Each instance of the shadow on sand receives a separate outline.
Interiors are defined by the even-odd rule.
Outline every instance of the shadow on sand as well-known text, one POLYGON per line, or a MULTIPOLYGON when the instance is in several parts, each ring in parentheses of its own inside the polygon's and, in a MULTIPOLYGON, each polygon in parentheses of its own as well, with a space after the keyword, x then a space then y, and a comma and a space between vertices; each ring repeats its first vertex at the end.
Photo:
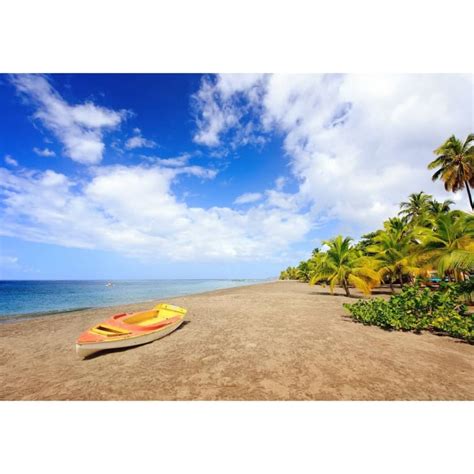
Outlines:
POLYGON ((371 295, 365 295, 361 294, 358 290, 352 287, 350 288, 351 294, 350 296, 346 296, 345 293, 341 293, 340 287, 335 293, 331 294, 329 287, 315 287, 315 290, 310 293, 311 295, 324 296, 337 296, 346 298, 357 299, 368 299, 372 297, 383 296, 392 296, 397 293, 398 288, 395 289, 395 292, 392 292, 389 287, 381 286, 373 289, 371 295))
POLYGON ((310 293, 312 295, 322 296, 335 297, 340 297, 352 299, 364 299, 364 296, 355 294, 351 294, 350 296, 346 296, 345 294, 336 293, 332 294, 328 291, 324 291, 318 292, 320 291, 315 291, 310 293))

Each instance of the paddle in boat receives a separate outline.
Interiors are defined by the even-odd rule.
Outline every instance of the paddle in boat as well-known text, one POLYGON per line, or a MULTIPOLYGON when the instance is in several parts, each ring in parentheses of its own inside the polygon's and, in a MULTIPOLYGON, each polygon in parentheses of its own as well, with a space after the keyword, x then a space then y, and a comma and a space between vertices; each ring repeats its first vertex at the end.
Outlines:
POLYGON ((180 307, 168 304, 160 304, 151 310, 127 314, 128 313, 117 314, 82 333, 76 342, 76 351, 78 355, 84 358, 96 352, 108 349, 123 348, 145 344, 165 336, 175 330, 183 323, 187 310, 180 307))

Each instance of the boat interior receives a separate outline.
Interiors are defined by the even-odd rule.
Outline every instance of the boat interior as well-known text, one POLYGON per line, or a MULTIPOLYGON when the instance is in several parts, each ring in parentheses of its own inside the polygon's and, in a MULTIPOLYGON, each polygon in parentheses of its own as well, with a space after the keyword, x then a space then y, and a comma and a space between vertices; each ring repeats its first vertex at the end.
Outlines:
MULTIPOLYGON (((128 317, 124 317, 122 321, 127 324, 133 325, 144 326, 153 325, 170 318, 177 316, 186 314, 186 310, 177 306, 165 304, 161 304, 150 310, 132 314, 128 317)), ((114 317, 114 318, 123 317, 123 314, 114 317)))

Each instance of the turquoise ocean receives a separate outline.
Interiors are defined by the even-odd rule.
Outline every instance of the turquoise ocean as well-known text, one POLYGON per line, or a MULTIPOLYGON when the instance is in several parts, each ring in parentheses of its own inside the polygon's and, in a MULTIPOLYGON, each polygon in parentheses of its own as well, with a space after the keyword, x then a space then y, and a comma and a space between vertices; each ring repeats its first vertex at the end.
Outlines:
POLYGON ((66 311, 73 311, 86 308, 112 306, 160 299, 252 284, 264 281, 242 279, 230 280, 208 279, 204 280, 192 279, 189 280, 117 280, 51 281, 0 281, 0 321, 5 321, 20 317, 30 317, 66 311))

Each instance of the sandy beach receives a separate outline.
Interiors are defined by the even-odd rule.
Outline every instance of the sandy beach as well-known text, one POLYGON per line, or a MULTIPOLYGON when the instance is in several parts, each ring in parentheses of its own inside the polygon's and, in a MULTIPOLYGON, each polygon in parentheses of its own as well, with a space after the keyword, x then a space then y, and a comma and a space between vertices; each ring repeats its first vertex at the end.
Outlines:
POLYGON ((87 360, 78 359, 74 350, 75 339, 86 328, 118 311, 133 311, 152 307, 150 303, 86 310, 0 325, 0 399, 5 400, 470 400, 474 398, 474 346, 449 337, 386 331, 351 322, 341 304, 352 301, 338 293, 336 297, 329 295, 326 289, 297 282, 281 281, 197 294, 166 300, 188 308, 187 323, 170 335, 153 343, 127 350, 107 352, 87 360))

